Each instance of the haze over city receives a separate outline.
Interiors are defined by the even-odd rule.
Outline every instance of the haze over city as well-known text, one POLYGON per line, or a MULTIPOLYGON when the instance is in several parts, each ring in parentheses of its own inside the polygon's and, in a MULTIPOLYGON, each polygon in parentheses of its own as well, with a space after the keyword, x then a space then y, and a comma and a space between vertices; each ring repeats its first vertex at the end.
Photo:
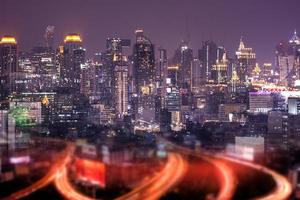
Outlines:
POLYGON ((300 40, 299 35, 300 23, 299 0, 278 1, 244 0, 53 0, 1 0, 0 19, 0 199, 11 200, 24 199, 123 200, 244 200, 249 199, 272 200, 291 200, 300 199, 300 40))
POLYGON ((128 1, 116 0, 82 0, 64 1, 54 0, 50 1, 28 0, 24 1, 12 0, 1 0, 0 24, 1 23, 0 35, 11 34, 18 38, 21 50, 28 50, 33 46, 43 43, 43 31, 47 25, 55 25, 55 42, 57 46, 68 32, 76 32, 81 33, 89 55, 102 50, 105 46, 105 38, 113 36, 124 38, 133 38, 133 30, 141 27, 145 29, 155 45, 164 47, 170 52, 174 51, 179 45, 180 41, 189 38, 191 48, 197 49, 201 46, 202 41, 213 40, 220 44, 225 46, 229 53, 233 56, 238 44, 239 40, 242 35, 247 45, 252 47, 256 51, 259 63, 268 62, 274 62, 274 48, 277 43, 292 35, 293 31, 300 28, 300 20, 298 15, 299 1, 295 0, 282 1, 278 0, 269 0, 265 1, 257 0, 230 0, 226 1, 210 0, 188 0, 184 1, 172 0, 153 0, 149 1, 143 0, 132 0, 128 1))

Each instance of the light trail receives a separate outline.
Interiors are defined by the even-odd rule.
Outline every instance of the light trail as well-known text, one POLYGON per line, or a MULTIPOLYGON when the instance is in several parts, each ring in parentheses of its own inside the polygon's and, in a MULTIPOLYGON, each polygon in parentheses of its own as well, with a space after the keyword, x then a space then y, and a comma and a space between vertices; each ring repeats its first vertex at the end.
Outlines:
POLYGON ((70 144, 68 144, 66 149, 58 159, 56 163, 52 166, 49 172, 42 178, 28 187, 16 192, 5 198, 3 199, 8 200, 12 200, 19 199, 23 198, 40 189, 44 187, 50 183, 54 180, 58 171, 65 165, 66 165, 69 160, 70 153, 71 155, 74 150, 74 147, 70 144))
POLYGON ((269 175, 272 177, 276 184, 276 188, 270 192, 270 193, 260 197, 254 198, 257 200, 275 200, 273 199, 280 200, 285 200, 289 198, 292 192, 292 187, 288 180, 285 177, 270 169, 261 165, 233 158, 225 156, 219 156, 219 157, 226 160, 240 164, 251 168, 261 172, 269 175))
POLYGON ((134 189, 130 192, 116 199, 119 200, 136 200, 134 199, 143 200, 151 200, 158 199, 177 183, 181 180, 185 173, 187 169, 187 163, 183 158, 181 155, 174 153, 170 153, 168 157, 168 160, 164 168, 152 178, 148 181, 146 182, 134 189))
POLYGON ((219 200, 225 200, 232 199, 235 193, 236 187, 236 179, 235 175, 231 169, 231 168, 226 165, 225 163, 218 159, 217 159, 213 156, 207 154, 201 153, 202 154, 197 153, 193 150, 186 148, 180 146, 168 141, 165 139, 160 137, 159 139, 166 144, 167 144, 174 148, 179 152, 183 154, 190 155, 201 158, 202 159, 212 164, 213 166, 217 168, 221 175, 220 180, 220 189, 217 195, 216 199, 219 200))
POLYGON ((55 180, 55 185, 57 189, 66 199, 73 200, 92 200, 93 198, 87 196, 76 191, 72 186, 68 179, 66 166, 65 166, 57 172, 55 180))

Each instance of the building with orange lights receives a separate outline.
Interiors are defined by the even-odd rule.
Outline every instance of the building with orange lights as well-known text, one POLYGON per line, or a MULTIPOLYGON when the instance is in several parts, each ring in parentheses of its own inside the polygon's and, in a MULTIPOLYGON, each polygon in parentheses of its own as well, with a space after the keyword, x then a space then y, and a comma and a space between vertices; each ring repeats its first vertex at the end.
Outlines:
POLYGON ((76 91, 80 91, 80 79, 81 65, 84 64, 85 60, 85 52, 86 50, 82 48, 82 40, 79 34, 73 33, 66 35, 64 40, 63 55, 63 65, 60 70, 61 79, 63 87, 69 89, 76 91))
POLYGON ((7 109, 8 105, 7 101, 10 95, 12 95, 15 90, 15 85, 14 83, 17 70, 18 66, 18 58, 17 47, 17 43, 16 39, 12 36, 3 36, 0 41, 0 92, 1 90, 0 97, 0 108, 4 108, 7 109))
POLYGON ((249 77, 251 77, 253 71, 256 65, 256 55, 252 48, 250 48, 246 47, 241 37, 238 50, 236 52, 237 63, 237 67, 236 69, 239 76, 240 81, 243 83, 247 81, 249 77))

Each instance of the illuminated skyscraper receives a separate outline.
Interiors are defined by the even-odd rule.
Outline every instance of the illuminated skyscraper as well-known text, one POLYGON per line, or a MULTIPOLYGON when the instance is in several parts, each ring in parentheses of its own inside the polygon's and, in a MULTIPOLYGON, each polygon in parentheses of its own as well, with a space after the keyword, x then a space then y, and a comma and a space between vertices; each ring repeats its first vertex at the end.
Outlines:
POLYGON ((14 84, 16 74, 17 72, 18 64, 17 43, 16 39, 14 37, 10 36, 5 36, 1 38, 0 45, 0 108, 8 108, 9 105, 8 105, 7 101, 10 95, 12 95, 15 91, 15 82, 14 84))
POLYGON ((300 59, 300 41, 297 35, 297 32, 295 31, 292 36, 288 42, 283 42, 279 43, 276 47, 276 63, 275 65, 276 69, 279 73, 279 77, 280 83, 287 86, 291 86, 295 80, 296 79, 300 79, 299 61, 300 59))
POLYGON ((135 31, 136 37, 136 42, 134 45, 133 51, 134 73, 136 86, 136 90, 139 95, 146 94, 145 91, 150 91, 146 93, 152 92, 153 86, 154 88, 155 74, 155 61, 154 46, 151 42, 150 39, 145 36, 143 30, 139 29, 135 31))
POLYGON ((138 109, 135 108, 134 110, 138 110, 140 117, 144 119, 149 121, 154 120, 155 109, 154 102, 155 73, 155 59, 154 46, 150 40, 150 39, 145 36, 142 29, 135 30, 136 38, 136 42, 133 48, 133 67, 135 86, 135 90, 137 94, 138 100, 138 109))
POLYGON ((82 48, 82 41, 81 37, 77 34, 73 33, 66 36, 64 42, 64 46, 63 53, 64 61, 63 65, 61 69, 61 78, 64 89, 65 88, 69 89, 80 92, 80 78, 81 64, 84 64, 85 60, 85 49, 82 48))
POLYGON ((212 80, 213 80, 215 84, 227 84, 228 78, 228 61, 226 57, 226 53, 225 52, 221 54, 223 54, 223 58, 219 61, 218 59, 216 63, 216 64, 212 66, 211 72, 212 80))
POLYGON ((116 111, 119 117, 123 118, 123 116, 128 114, 128 64, 127 57, 123 56, 120 61, 116 64, 114 71, 114 95, 115 105, 116 111))
POLYGON ((242 39, 241 37, 239 47, 236 53, 237 62, 238 62, 236 70, 237 70, 237 74, 239 75, 240 80, 242 83, 246 82, 249 77, 251 77, 254 67, 255 69, 256 61, 256 55, 253 50, 252 48, 246 48, 242 39))
POLYGON ((195 58, 192 62, 191 67, 191 91, 195 94, 199 92, 201 84, 205 78, 205 76, 203 68, 201 63, 199 59, 195 58))
POLYGON ((100 92, 101 100, 104 104, 110 107, 114 107, 114 103, 112 100, 114 93, 114 84, 115 86, 114 79, 114 71, 116 64, 116 58, 121 57, 119 56, 123 55, 123 51, 124 47, 129 47, 130 45, 130 40, 128 39, 123 39, 115 37, 111 38, 107 38, 106 43, 106 49, 102 56, 102 62, 103 66, 101 68, 101 85, 100 83, 101 90, 100 92))
POLYGON ((166 49, 159 48, 158 51, 159 56, 157 65, 156 70, 156 80, 158 87, 160 87, 165 88, 166 87, 167 69, 168 62, 167 53, 166 49))
POLYGON ((191 84, 191 63, 193 60, 193 50, 189 48, 185 41, 180 44, 180 47, 175 51, 175 55, 173 59, 173 64, 175 64, 179 66, 178 81, 178 86, 182 88, 190 88, 191 84))

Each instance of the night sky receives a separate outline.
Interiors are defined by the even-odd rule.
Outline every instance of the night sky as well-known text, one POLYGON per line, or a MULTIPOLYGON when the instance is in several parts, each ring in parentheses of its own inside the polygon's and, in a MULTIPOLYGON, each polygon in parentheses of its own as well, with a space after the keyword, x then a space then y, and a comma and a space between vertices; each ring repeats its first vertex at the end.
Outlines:
POLYGON ((16 36, 21 50, 29 50, 35 45, 43 44, 42 36, 47 25, 55 25, 55 46, 62 42, 65 34, 72 32, 77 32, 81 34, 89 55, 95 52, 102 51, 105 47, 105 41, 106 37, 118 36, 122 38, 134 38, 134 30, 139 27, 143 28, 146 34, 157 47, 161 46, 167 49, 170 57, 181 40, 190 37, 190 46, 195 50, 201 47, 202 41, 212 39, 222 46, 223 44, 232 56, 238 45, 240 37, 243 36, 246 46, 253 47, 257 54, 258 62, 274 62, 274 47, 279 41, 287 40, 295 29, 300 30, 300 0, 47 0, 0 0, 0 35, 9 34, 16 36))

